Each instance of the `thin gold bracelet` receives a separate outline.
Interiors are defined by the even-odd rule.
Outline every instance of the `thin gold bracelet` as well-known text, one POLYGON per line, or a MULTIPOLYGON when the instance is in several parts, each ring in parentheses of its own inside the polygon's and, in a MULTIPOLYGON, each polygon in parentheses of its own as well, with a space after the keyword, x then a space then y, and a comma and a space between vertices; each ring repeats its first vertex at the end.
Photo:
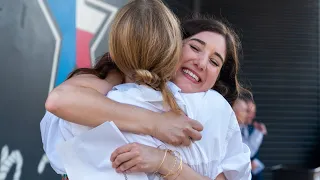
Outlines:
POLYGON ((154 174, 158 173, 159 170, 163 164, 167 154, 168 150, 167 148, 165 151, 165 153, 161 163, 159 165, 157 169, 154 173, 154 174))
POLYGON ((166 170, 170 171, 166 174, 168 175, 163 176, 165 177, 169 176, 169 174, 172 174, 173 170, 175 167, 177 163, 177 158, 178 160, 177 155, 176 157, 173 151, 169 152, 174 155, 175 159, 174 164, 170 170, 168 169, 166 170))
POLYGON ((181 174, 183 168, 183 164, 180 169, 178 175, 172 180, 176 180, 181 174))
POLYGON ((174 175, 179 172, 179 171, 182 167, 183 163, 182 161, 182 157, 180 153, 178 151, 174 151, 177 152, 179 154, 180 160, 180 164, 177 170, 173 172, 172 171, 168 171, 170 172, 164 176, 161 176, 164 178, 174 175))

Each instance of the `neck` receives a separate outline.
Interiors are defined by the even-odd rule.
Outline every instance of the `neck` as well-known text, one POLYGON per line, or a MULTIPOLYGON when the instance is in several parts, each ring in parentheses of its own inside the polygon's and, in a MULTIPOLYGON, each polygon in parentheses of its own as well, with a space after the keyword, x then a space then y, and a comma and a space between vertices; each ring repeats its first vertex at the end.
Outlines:
POLYGON ((132 81, 128 76, 125 76, 124 84, 125 83, 134 83, 133 79, 132 81))

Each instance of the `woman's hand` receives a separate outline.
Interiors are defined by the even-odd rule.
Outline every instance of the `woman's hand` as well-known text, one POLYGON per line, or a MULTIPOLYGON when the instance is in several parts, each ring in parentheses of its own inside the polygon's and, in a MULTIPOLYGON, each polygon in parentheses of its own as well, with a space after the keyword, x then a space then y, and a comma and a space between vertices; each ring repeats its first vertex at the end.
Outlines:
POLYGON ((201 139, 202 137, 200 132, 203 130, 203 126, 197 121, 193 120, 189 118, 185 115, 180 115, 175 113, 171 111, 160 114, 157 118, 152 121, 153 125, 151 135, 156 138, 162 141, 176 146, 181 145, 187 146, 191 144, 191 141, 196 141, 201 139))
MULTIPOLYGON (((168 151, 165 158, 164 158, 166 151, 157 148, 144 145, 137 143, 132 143, 123 146, 115 150, 112 154, 110 159, 112 163, 112 167, 115 168, 118 173, 122 173, 127 172, 125 173, 139 172, 152 173, 157 172, 162 175, 166 175, 171 172, 172 168, 175 169, 180 165, 176 163, 176 157, 168 151)), ((183 163, 182 166, 181 172, 177 171, 172 175, 164 179, 169 180, 192 180, 196 179, 201 180, 210 180, 210 178, 201 175, 196 172, 187 165, 183 163)), ((216 180, 226 180, 222 172, 216 178, 216 180)))
POLYGON ((110 159, 112 163, 112 167, 116 169, 117 172, 128 172, 126 173, 139 172, 152 173, 156 171, 164 156, 164 151, 156 148, 144 145, 137 143, 132 143, 120 147, 115 150, 112 154, 110 159))

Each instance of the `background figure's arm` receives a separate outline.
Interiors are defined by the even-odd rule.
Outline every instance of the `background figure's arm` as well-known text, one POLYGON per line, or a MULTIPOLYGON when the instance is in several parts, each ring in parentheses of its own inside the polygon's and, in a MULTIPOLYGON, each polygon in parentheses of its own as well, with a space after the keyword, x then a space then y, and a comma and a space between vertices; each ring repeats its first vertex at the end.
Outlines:
POLYGON ((247 141, 246 142, 246 143, 248 146, 251 152, 250 158, 251 157, 253 157, 258 151, 263 140, 263 135, 264 137, 263 133, 255 129, 254 129, 252 133, 249 137, 247 141))

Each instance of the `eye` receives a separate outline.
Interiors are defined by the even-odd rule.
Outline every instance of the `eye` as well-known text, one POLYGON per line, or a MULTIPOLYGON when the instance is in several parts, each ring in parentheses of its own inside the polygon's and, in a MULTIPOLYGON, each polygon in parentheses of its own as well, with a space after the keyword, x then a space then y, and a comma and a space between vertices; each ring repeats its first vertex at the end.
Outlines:
POLYGON ((195 47, 197 46, 190 45, 191 49, 192 49, 197 52, 199 52, 199 48, 195 47))
POLYGON ((209 59, 211 64, 218 67, 219 65, 219 64, 216 60, 211 58, 212 59, 209 59))

